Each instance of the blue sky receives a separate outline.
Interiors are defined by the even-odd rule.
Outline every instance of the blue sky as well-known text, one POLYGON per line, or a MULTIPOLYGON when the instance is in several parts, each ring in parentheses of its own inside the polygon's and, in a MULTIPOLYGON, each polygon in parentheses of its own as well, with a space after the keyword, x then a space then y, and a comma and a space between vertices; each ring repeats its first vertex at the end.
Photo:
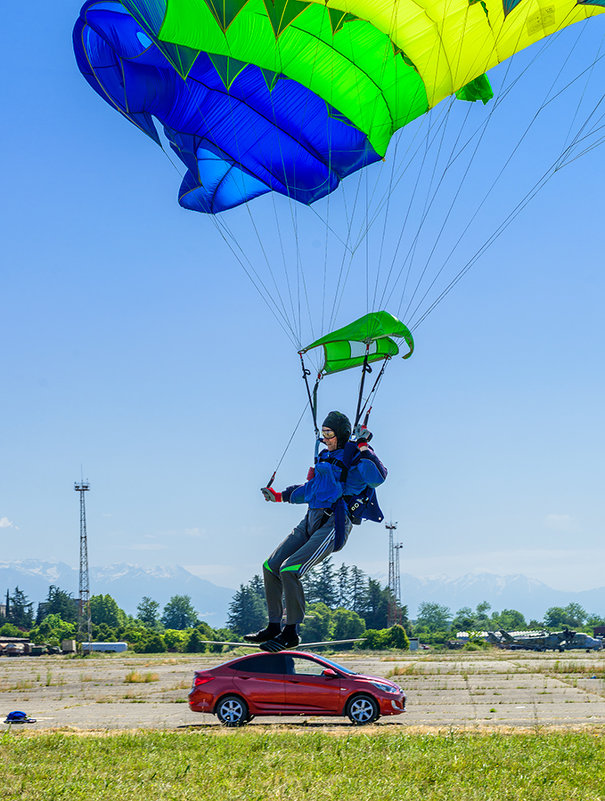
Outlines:
MULTIPOLYGON (((8 561, 37 558, 78 563, 78 506, 72 483, 83 473, 92 483, 87 502, 90 563, 182 564, 215 583, 233 587, 248 579, 301 516, 302 508, 264 504, 258 489, 271 474, 305 404, 296 349, 243 273, 212 220, 180 209, 176 199, 180 178, 169 158, 92 93, 75 66, 69 37, 80 5, 64 2, 5 8, 3 48, 10 75, 0 88, 5 121, 1 132, 4 188, 0 201, 3 225, 2 310, 2 458, 0 468, 0 559, 8 561)), ((417 348, 412 360, 390 364, 371 419, 376 448, 391 472, 379 498, 387 516, 399 523, 402 569, 420 576, 474 572, 523 573, 565 590, 602 586, 604 502, 603 278, 601 191, 605 152, 599 147, 560 171, 415 332, 417 348)), ((559 73, 561 86, 600 55, 603 21, 597 19, 560 35, 525 74, 534 52, 491 76, 497 99, 524 72, 492 120, 426 275, 432 279, 469 219, 477 223, 445 269, 423 310, 491 233, 561 149, 566 134, 599 99, 604 73, 600 62, 542 115, 475 221, 475 208, 559 73)), ((404 177, 392 193, 384 228, 381 219, 360 249, 334 322, 341 326, 367 311, 366 262, 371 296, 382 244, 382 276, 386 274, 414 183, 404 177)), ((313 327, 302 313, 302 341, 324 332, 333 304, 333 289, 324 289, 324 265, 330 287, 340 263, 339 245, 314 213, 301 209, 297 227, 300 256, 311 301, 313 327)), ((281 263, 275 221, 277 214, 289 269, 295 259, 289 202, 262 198, 249 206, 271 265, 281 263)), ((383 527, 369 524, 355 530, 341 559, 382 578, 386 575, 387 537, 383 527)), ((306 417, 278 473, 277 487, 304 479, 314 447, 310 423, 306 417)), ((460 179, 453 170, 452 185, 437 196, 416 250, 417 270, 422 270, 460 179)), ((383 197, 419 127, 404 132, 367 181, 383 197)), ((340 376, 325 380, 319 413, 338 408, 353 413, 356 377, 340 376)), ((247 212, 237 210, 227 224, 265 279, 268 269, 247 212)), ((342 195, 367 188, 354 177, 331 198, 331 223, 342 231, 342 195)), ((484 122, 491 106, 470 109, 467 132, 484 122)), ((468 112, 460 100, 451 108, 452 131, 468 112)), ((396 265, 414 238, 411 227, 396 265)))

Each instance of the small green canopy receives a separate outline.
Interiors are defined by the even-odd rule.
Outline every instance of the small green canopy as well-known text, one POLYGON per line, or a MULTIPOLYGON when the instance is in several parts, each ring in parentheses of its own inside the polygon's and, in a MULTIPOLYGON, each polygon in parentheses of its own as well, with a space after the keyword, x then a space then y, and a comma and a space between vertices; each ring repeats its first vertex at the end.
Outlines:
POLYGON ((321 374, 329 374, 363 365, 366 358, 368 363, 390 358, 399 354, 399 346, 390 338, 404 339, 410 350, 403 358, 410 358, 414 349, 414 342, 411 332, 402 322, 385 310, 368 314, 344 327, 322 337, 300 351, 301 354, 320 346, 324 348, 325 363, 321 369, 321 374))

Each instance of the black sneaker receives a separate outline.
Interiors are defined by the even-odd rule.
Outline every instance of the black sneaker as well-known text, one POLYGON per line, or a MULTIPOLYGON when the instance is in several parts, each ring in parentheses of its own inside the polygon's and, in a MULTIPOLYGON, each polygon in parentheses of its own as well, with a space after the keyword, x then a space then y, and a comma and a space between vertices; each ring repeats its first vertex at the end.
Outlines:
POLYGON ((292 634, 282 631, 280 634, 265 642, 260 647, 262 650, 270 652, 277 652, 294 648, 298 646, 300 642, 299 638, 296 634, 292 634))
POLYGON ((257 644, 265 643, 279 635, 280 629, 279 625, 273 626, 270 625, 265 628, 255 633, 251 633, 244 635, 243 639, 247 642, 257 644))

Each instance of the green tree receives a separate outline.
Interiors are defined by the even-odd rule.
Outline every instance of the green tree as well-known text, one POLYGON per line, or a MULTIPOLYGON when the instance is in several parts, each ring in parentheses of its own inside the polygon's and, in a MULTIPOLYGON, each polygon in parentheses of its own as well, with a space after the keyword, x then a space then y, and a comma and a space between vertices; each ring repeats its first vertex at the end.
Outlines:
POLYGON ((475 617, 477 621, 478 627, 484 628, 488 625, 489 621, 489 617, 488 613, 491 609, 491 605, 487 601, 483 601, 477 605, 475 613, 475 617))
POLYGON ((9 598, 8 608, 6 616, 7 622, 12 623, 22 629, 28 629, 32 627, 34 621, 33 610, 33 605, 22 590, 17 586, 12 594, 9 598))
POLYGON ((339 608, 334 611, 332 615, 332 628, 331 635, 334 640, 345 639, 353 639, 361 636, 366 628, 365 621, 355 612, 349 609, 339 608))
POLYGON ((173 652, 184 652, 191 631, 185 630, 165 629, 162 634, 167 650, 173 652))
POLYGON ((343 563, 342 563, 337 572, 336 577, 337 608, 348 609, 352 609, 351 584, 351 579, 349 567, 343 563))
POLYGON ((160 616, 159 612, 160 608, 160 604, 148 596, 144 596, 139 603, 137 607, 137 618, 146 628, 154 629, 158 628, 160 624, 160 616))
POLYGON ((388 647, 404 650, 409 650, 409 640, 406 632, 403 626, 397 624, 388 629, 388 647))
POLYGON ((186 643, 185 650, 189 653, 204 653, 207 649, 207 645, 203 642, 203 638, 198 629, 194 628, 190 633, 186 643))
POLYGON ((367 582, 363 612, 361 614, 368 629, 381 629, 386 627, 388 614, 389 604, 391 597, 391 592, 389 588, 382 588, 379 582, 370 578, 367 582))
POLYGON ((368 579, 366 575, 361 569, 356 566, 350 567, 349 592, 349 608, 363 616, 366 600, 368 579))
POLYGON ((163 636, 158 632, 153 632, 148 629, 145 634, 134 647, 134 651, 141 653, 164 653, 167 649, 163 636))
POLYGON ((162 622, 166 628, 169 628, 181 630, 195 626, 197 622, 197 615, 192 605, 191 598, 189 595, 174 595, 168 602, 164 608, 162 618, 162 622))
POLYGON ((430 632, 444 631, 449 629, 452 616, 450 609, 443 605, 433 602, 424 602, 420 604, 417 618, 416 625, 425 629, 430 632))
POLYGON ((227 624, 229 629, 239 635, 254 631, 263 627, 266 623, 267 614, 264 590, 261 597, 258 584, 254 580, 247 585, 242 584, 234 596, 229 607, 227 624))
POLYGON ((97 625, 103 625, 113 629, 120 628, 126 624, 127 617, 124 611, 119 608, 117 603, 111 595, 107 594, 93 595, 90 599, 90 609, 92 622, 97 625))
POLYGON ((76 624, 71 622, 66 622, 57 614, 50 614, 45 617, 38 626, 31 629, 29 636, 31 641, 37 644, 45 643, 51 645, 59 646, 64 639, 71 639, 75 637, 76 633, 76 624))
POLYGON ((571 603, 564 607, 552 607, 547 610, 544 617, 544 623, 547 628, 560 628, 565 627, 576 628, 581 628, 584 624, 588 616, 583 607, 577 603, 571 603))
POLYGON ((59 615, 61 619, 67 622, 77 622, 78 614, 78 601, 73 598, 71 594, 54 585, 50 585, 46 600, 38 605, 36 620, 37 624, 43 620, 45 616, 53 614, 59 615))
POLYGON ((475 614, 470 607, 463 607, 457 611, 455 616, 452 621, 451 626, 453 631, 471 631, 477 629, 477 619, 475 614))
POLYGON ((0 628, 0 635, 6 637, 21 637, 23 634, 22 630, 18 628, 18 627, 11 623, 4 623, 0 628))
POLYGON ((301 640, 308 642, 318 642, 325 641, 331 638, 332 620, 332 612, 324 603, 315 603, 308 606, 304 622, 300 625, 301 640))
POLYGON ((335 607, 337 602, 338 593, 335 580, 335 573, 331 558, 327 558, 319 566, 308 574, 309 578, 306 592, 309 603, 322 603, 331 609, 335 607))
POLYGON ((498 613, 494 613, 492 616, 491 628, 497 628, 509 631, 519 631, 526 630, 528 625, 522 613, 516 610, 510 609, 505 609, 498 613))

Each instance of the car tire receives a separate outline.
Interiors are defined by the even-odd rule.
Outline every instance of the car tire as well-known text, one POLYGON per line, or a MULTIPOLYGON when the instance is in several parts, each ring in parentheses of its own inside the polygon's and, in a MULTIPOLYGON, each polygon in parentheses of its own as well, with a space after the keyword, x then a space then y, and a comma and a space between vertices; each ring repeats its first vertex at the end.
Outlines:
POLYGON ((238 727, 247 723, 250 718, 248 707, 244 700, 240 696, 234 695, 227 695, 219 700, 215 708, 215 713, 220 722, 227 727, 238 727))
POLYGON ((380 716, 378 703, 372 696, 364 694, 355 696, 348 701, 345 709, 345 713, 354 725, 367 725, 377 720, 380 716))

